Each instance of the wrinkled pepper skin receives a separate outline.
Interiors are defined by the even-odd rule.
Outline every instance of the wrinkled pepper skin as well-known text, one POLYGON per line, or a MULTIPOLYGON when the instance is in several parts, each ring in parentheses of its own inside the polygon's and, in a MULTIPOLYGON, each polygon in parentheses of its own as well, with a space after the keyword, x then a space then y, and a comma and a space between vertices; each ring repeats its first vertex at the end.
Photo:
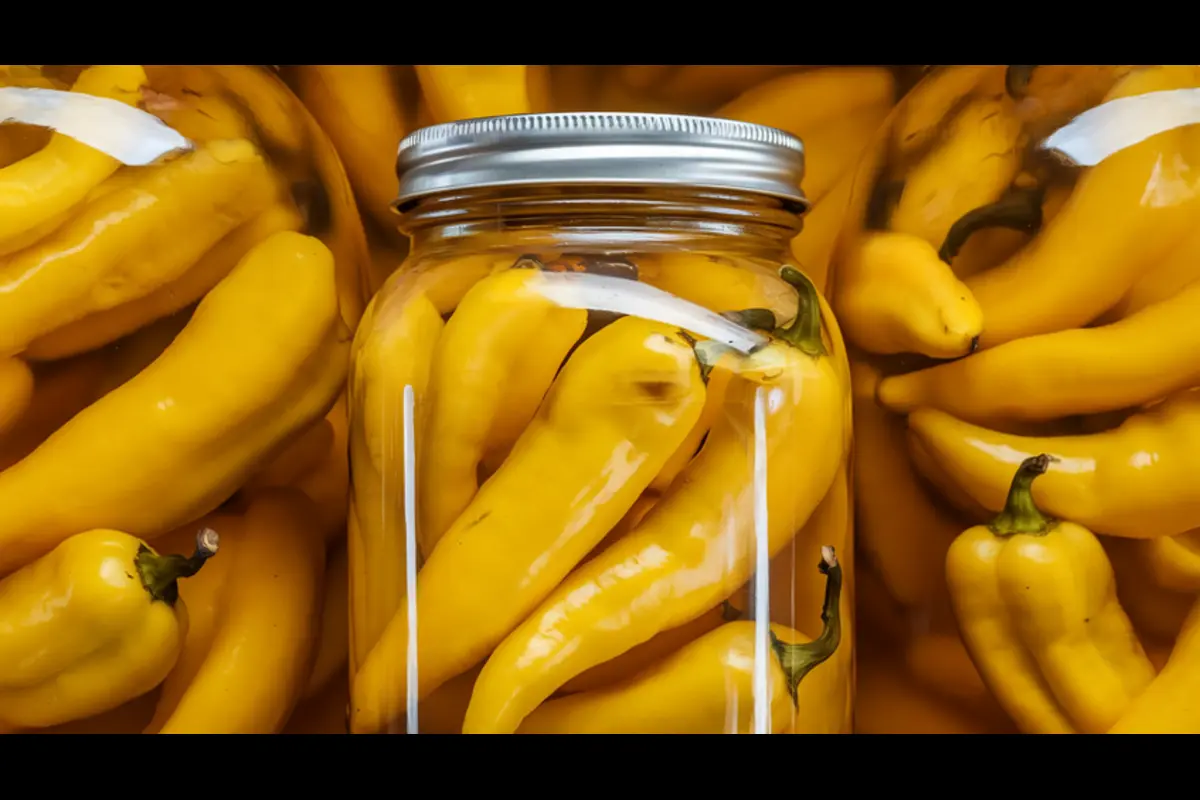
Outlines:
MULTIPOLYGON (((610 687, 576 694, 543 704, 525 719, 517 733, 560 734, 590 733, 689 734, 753 733, 756 727, 754 695, 757 627, 754 621, 730 622, 684 646, 678 652, 632 678, 610 687), (730 717, 730 706, 736 709, 736 717, 730 717)), ((832 548, 825 547, 820 568, 826 576, 826 597, 823 612, 824 628, 814 641, 787 626, 770 624, 769 713, 768 732, 779 733, 787 729, 794 715, 803 715, 814 698, 804 697, 802 680, 837 651, 841 637, 840 608, 842 573, 832 548)))
POLYGON ((1045 517, 1033 503, 1030 486, 1050 465, 1050 457, 1044 454, 1024 460, 1016 472, 1005 509, 989 524, 969 528, 952 544, 946 559, 947 578, 956 616, 968 651, 994 695, 1024 733, 1104 733, 1116 722, 1156 675, 1117 597, 1113 570, 1097 538, 1081 525, 1045 517))
POLYGON ((1197 603, 1187 618, 1166 664, 1159 675, 1130 705, 1108 732, 1132 734, 1200 734, 1200 603, 1197 603))
POLYGON ((780 331, 771 343, 737 365, 729 390, 729 406, 700 453, 636 529, 573 574, 492 653, 477 683, 463 733, 514 733, 522 719, 562 685, 591 667, 615 658, 657 634, 683 625, 717 606, 745 583, 753 570, 754 510, 753 469, 755 402, 760 388, 772 396, 766 412, 768 523, 768 550, 771 556, 780 552, 806 523, 833 483, 845 451, 849 390, 842 367, 827 351, 817 290, 800 272, 785 266, 783 276, 799 290, 800 310, 791 327, 780 331))
MULTIPOLYGON (((445 681, 476 665, 541 602, 626 514, 698 420, 706 397, 700 367, 689 339, 671 327, 634 317, 623 317, 585 340, 568 360, 541 409, 498 471, 486 482, 432 552, 418 576, 418 612, 419 696, 425 697, 445 681)), ((404 711, 407 674, 408 606, 403 602, 354 679, 352 731, 378 731, 404 711)))
POLYGON ((211 511, 230 496, 297 433, 324 415, 335 401, 345 379, 350 338, 338 310, 333 256, 318 239, 284 231, 255 246, 223 282, 202 300, 186 326, 158 359, 137 375, 76 415, 26 458, 0 474, 0 575, 40 556, 77 531, 100 525, 147 537, 159 535, 211 511))
POLYGON ((536 289, 543 273, 537 268, 514 268, 486 278, 465 294, 437 342, 430 379, 428 420, 424 440, 437 445, 422 449, 420 471, 438 478, 418 483, 419 543, 427 556, 478 491, 477 470, 489 450, 509 448, 533 416, 567 354, 583 334, 588 319, 586 310, 560 308, 536 289))
POLYGON ((108 711, 153 689, 168 675, 179 653, 187 630, 186 606, 179 601, 177 580, 195 574, 217 550, 220 537, 209 528, 196 535, 196 551, 191 557, 159 555, 138 538, 113 530, 92 530, 67 539, 47 555, 0 581, 0 726, 45 728, 108 711))

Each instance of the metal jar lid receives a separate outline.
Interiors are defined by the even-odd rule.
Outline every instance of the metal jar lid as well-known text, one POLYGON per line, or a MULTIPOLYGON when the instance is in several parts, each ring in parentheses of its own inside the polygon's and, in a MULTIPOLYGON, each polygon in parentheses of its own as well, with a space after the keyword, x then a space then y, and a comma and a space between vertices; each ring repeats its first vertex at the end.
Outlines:
POLYGON ((396 169, 400 184, 396 206, 430 195, 486 187, 594 185, 599 186, 670 186, 742 191, 783 199, 806 209, 809 204, 800 186, 804 171, 804 148, 799 139, 781 130, 739 121, 680 115, 600 112, 515 115, 475 119, 437 125, 415 131, 400 143, 396 169))

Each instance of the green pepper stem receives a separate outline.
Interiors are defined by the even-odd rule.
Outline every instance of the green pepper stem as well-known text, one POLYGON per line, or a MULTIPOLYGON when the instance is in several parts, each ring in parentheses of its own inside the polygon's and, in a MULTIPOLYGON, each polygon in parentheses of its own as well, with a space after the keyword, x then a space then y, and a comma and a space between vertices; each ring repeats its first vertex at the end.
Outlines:
POLYGON ((175 554, 163 556, 155 553, 144 544, 140 546, 135 558, 135 565, 143 585, 153 600, 174 606, 178 599, 177 580, 195 575, 209 558, 217 553, 219 546, 219 535, 210 528, 203 528, 197 533, 195 552, 190 556, 175 554))
POLYGON ((827 354, 822 337, 822 322, 819 298, 816 287, 804 273, 790 266, 783 266, 779 273, 782 279, 798 291, 798 304, 796 317, 789 326, 775 330, 775 335, 805 353, 815 358, 827 354))
POLYGON ((728 311, 720 314, 725 318, 743 327, 753 330, 773 331, 776 327, 777 323, 774 312, 766 308, 751 308, 738 311, 728 311))
POLYGON ((1057 524, 1054 519, 1045 515, 1037 508, 1032 495, 1031 488, 1033 480, 1047 471, 1054 458, 1047 454, 1041 454, 1026 459, 1020 464, 1012 481, 1004 509, 987 525, 994 534, 1003 536, 1017 534, 1043 535, 1057 524))
POLYGON ((949 265, 973 234, 982 229, 999 227, 1029 233, 1036 233, 1043 223, 1042 204, 1045 191, 1040 187, 1014 189, 996 201, 971 210, 955 221, 949 230, 939 250, 939 258, 949 265))
POLYGON ((840 600, 842 584, 842 569, 832 546, 823 546, 822 551, 822 560, 818 566, 820 572, 826 576, 825 594, 821 616, 823 628, 819 636, 810 642, 795 644, 782 642, 772 630, 770 636, 771 644, 781 666, 794 707, 798 707, 798 687, 805 676, 835 653, 839 645, 841 632, 840 619, 840 600))

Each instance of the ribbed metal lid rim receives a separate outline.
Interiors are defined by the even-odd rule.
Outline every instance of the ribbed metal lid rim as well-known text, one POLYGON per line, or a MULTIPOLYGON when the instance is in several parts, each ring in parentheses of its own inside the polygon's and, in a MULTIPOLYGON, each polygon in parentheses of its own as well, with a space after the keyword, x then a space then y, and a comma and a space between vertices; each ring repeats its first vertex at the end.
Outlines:
POLYGON ((486 117, 435 125, 412 132, 399 143, 396 170, 400 182, 397 204, 460 189, 524 185, 666 185, 742 191, 784 199, 804 206, 808 204, 799 184, 804 171, 804 145, 798 138, 782 130, 742 121, 710 117, 629 112, 559 112, 555 113, 486 117), (532 158, 537 152, 549 156, 543 159, 532 158))

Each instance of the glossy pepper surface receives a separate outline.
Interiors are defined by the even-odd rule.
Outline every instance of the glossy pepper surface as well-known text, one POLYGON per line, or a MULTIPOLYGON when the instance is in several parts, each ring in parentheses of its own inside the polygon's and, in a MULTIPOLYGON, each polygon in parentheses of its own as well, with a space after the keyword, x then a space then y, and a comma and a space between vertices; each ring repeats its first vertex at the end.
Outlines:
POLYGON ((1083 526, 1046 517, 1032 501, 1031 484, 1050 465, 1050 457, 1043 454, 1023 460, 1013 479, 1005 509, 989 524, 969 528, 951 545, 945 565, 956 617, 971 657, 1000 703, 1025 733, 1101 733, 1107 731, 1154 678, 1154 670, 1117 598, 1113 569, 1097 538, 1083 526))
POLYGON ((1019 436, 971 424, 934 409, 919 409, 908 416, 909 430, 917 446, 923 449, 946 477, 926 476, 932 480, 946 482, 983 508, 1001 509, 1014 466, 1024 459, 1043 452, 1055 457, 1046 474, 1033 488, 1038 505, 1057 518, 1073 520, 1099 533, 1141 539, 1182 533, 1200 526, 1200 489, 1194 479, 1200 459, 1200 450, 1193 444, 1200 439, 1200 391, 1189 389, 1132 415, 1116 428, 1095 433, 1057 436, 1019 436))
MULTIPOLYGON (((754 689, 757 624, 751 620, 728 623, 690 643, 662 661, 631 678, 610 687, 575 694, 543 704, 523 721, 518 733, 692 733, 696 734, 751 733, 756 730, 754 689), (730 715, 730 703, 737 709, 735 717, 730 715)), ((766 729, 774 734, 786 730, 794 715, 804 715, 815 698, 805 697, 801 688, 805 676, 834 655, 841 638, 840 606, 842 574, 832 547, 823 548, 820 570, 826 577, 822 632, 810 642, 804 635, 783 625, 770 624, 769 713, 766 729)))
POLYGON ((50 553, 0 581, 0 723, 15 727, 46 727, 105 712, 153 689, 168 675, 179 653, 187 628, 186 608, 178 596, 177 580, 195 574, 218 549, 218 533, 207 528, 198 533, 193 556, 161 556, 136 537, 112 530, 93 530, 70 537, 50 553))
POLYGON ((717 606, 743 584, 751 575, 755 520, 753 467, 755 404, 761 390, 770 397, 765 414, 767 451, 768 549, 772 556, 781 551, 808 519, 833 483, 845 449, 844 422, 850 400, 843 372, 825 344, 818 293, 803 274, 785 266, 783 276, 799 290, 799 313, 790 327, 780 330, 771 343, 733 368, 737 374, 728 389, 731 412, 724 414, 701 452, 635 530, 575 572, 492 653, 477 683, 463 733, 514 732, 524 717, 562 685, 593 666, 612 659, 661 632, 683 625, 717 606))
MULTIPOLYGON (((691 342, 673 327, 627 316, 598 331, 572 354, 539 412, 498 471, 482 487, 439 542, 417 577, 418 612, 419 696, 424 697, 442 683, 476 664, 543 600, 629 510, 698 420, 704 403, 704 386, 691 342)), ((407 668, 408 606, 403 602, 355 677, 352 728, 355 732, 379 730, 404 710, 407 668)))

